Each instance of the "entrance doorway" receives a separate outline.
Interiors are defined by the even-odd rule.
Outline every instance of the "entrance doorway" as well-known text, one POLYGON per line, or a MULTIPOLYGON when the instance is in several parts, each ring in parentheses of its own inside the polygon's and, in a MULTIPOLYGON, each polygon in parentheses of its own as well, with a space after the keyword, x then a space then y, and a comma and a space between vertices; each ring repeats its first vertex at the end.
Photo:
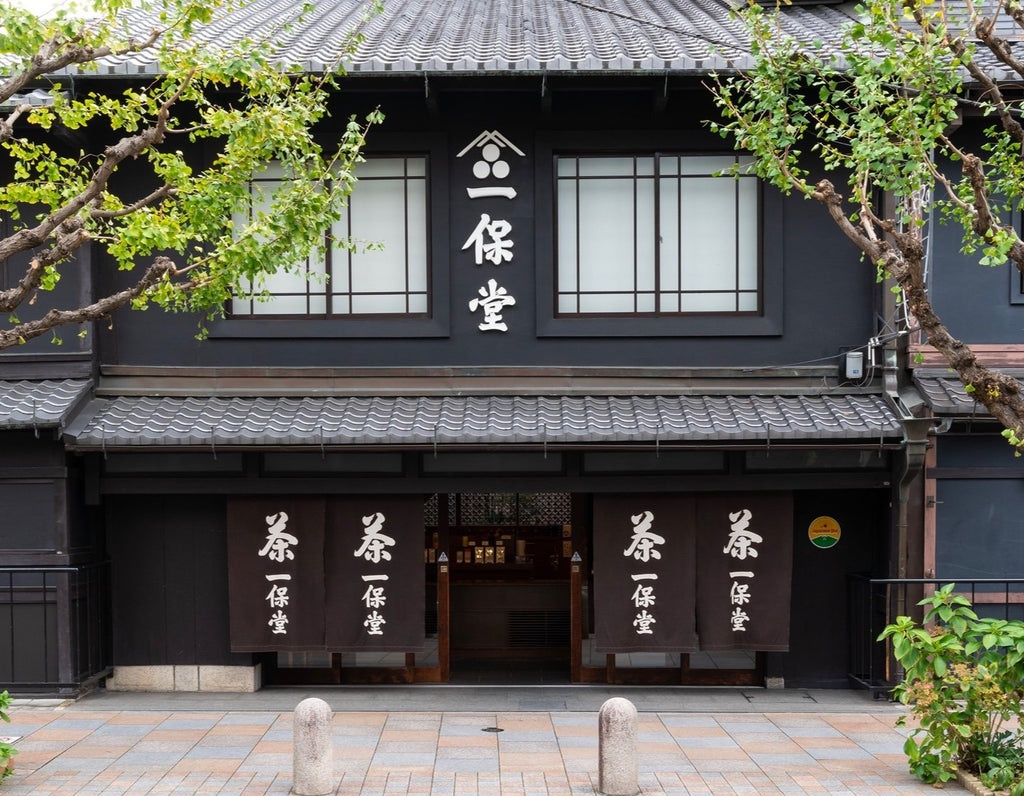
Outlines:
POLYGON ((450 564, 450 681, 454 683, 508 684, 570 683, 570 561, 573 551, 572 496, 568 493, 461 493, 437 496, 437 525, 426 528, 437 551, 445 550, 450 564))

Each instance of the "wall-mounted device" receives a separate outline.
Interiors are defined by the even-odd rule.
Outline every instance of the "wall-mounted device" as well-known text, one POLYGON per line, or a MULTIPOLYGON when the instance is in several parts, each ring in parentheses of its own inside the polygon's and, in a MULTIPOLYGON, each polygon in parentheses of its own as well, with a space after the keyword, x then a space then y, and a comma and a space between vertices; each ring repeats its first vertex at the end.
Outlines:
POLYGON ((844 373, 846 379, 853 380, 859 380, 863 378, 863 365, 864 355, 862 351, 848 351, 845 356, 845 366, 844 373))

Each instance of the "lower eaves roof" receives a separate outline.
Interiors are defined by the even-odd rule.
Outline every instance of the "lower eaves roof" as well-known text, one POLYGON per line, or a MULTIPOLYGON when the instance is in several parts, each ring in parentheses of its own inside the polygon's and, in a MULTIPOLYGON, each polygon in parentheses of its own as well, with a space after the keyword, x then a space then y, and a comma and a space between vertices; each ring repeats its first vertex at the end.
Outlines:
MULTIPOLYGON (((965 390, 964 386, 958 377, 949 375, 947 371, 933 373, 926 370, 914 373, 914 384, 935 416, 984 420, 994 420, 985 407, 965 390)), ((999 368, 1002 372, 1020 380, 1024 380, 1024 370, 1017 368, 999 368)))
POLYGON ((859 394, 807 396, 598 396, 342 397, 120 397, 95 399, 66 432, 69 448, 98 450, 164 447, 332 446, 465 444, 518 445, 684 442, 806 441, 847 442, 902 438, 903 430, 898 418, 880 396, 859 394))
POLYGON ((93 383, 87 379, 0 381, 0 430, 51 428, 64 426, 68 417, 82 399, 93 383))
POLYGON ((913 382, 934 414, 943 416, 950 415, 960 416, 977 415, 984 417, 988 415, 987 410, 967 393, 959 379, 935 376, 924 376, 915 374, 913 382))

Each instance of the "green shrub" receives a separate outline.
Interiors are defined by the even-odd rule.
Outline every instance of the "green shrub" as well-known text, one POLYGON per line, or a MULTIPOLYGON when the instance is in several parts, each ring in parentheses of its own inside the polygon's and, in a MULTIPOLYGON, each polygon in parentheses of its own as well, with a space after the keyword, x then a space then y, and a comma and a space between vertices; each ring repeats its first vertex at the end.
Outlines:
POLYGON ((988 788, 1009 789, 1012 796, 1024 796, 1024 735, 1019 728, 1024 697, 1024 622, 978 618, 967 599, 954 593, 954 584, 949 584, 918 604, 928 607, 922 627, 905 615, 886 627, 878 640, 891 639, 893 653, 906 673, 894 692, 919 723, 904 745, 912 774, 928 783, 941 783, 954 778, 958 767, 977 775, 988 788), (1005 725, 1016 718, 1018 729, 1008 730, 1005 725))
MULTIPOLYGON (((12 745, 4 742, 0 742, 0 782, 14 772, 11 764, 11 760, 17 751, 12 745)), ((7 722, 11 722, 6 710, 10 707, 11 698, 7 690, 0 692, 0 720, 7 722)))

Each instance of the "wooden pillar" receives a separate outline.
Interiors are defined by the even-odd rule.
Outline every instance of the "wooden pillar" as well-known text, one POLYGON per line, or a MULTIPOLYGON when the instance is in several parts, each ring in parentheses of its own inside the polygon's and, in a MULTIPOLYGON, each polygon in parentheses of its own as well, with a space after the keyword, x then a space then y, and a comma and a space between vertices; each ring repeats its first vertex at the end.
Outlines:
POLYGON ((438 655, 438 662, 441 682, 449 682, 450 678, 450 602, 449 587, 450 579, 449 564, 447 555, 443 550, 438 559, 437 588, 438 655))
POLYGON ((581 682, 583 629, 582 614, 583 607, 582 592, 584 578, 583 563, 578 553, 574 553, 571 562, 570 597, 570 648, 571 682, 575 683, 581 682))

